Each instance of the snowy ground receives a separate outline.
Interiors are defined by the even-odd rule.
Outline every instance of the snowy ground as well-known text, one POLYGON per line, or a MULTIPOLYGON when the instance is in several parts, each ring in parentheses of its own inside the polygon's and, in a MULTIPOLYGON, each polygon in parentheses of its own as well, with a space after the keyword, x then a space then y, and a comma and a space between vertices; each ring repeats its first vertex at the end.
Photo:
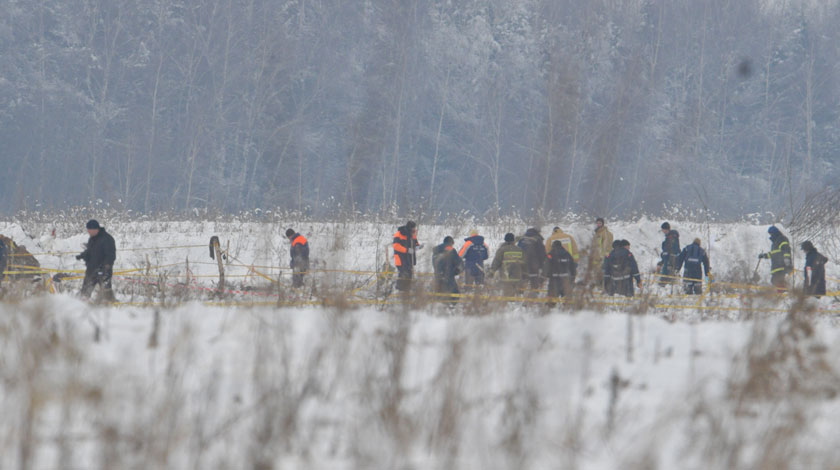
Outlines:
MULTIPOLYGON (((173 308, 89 305, 66 293, 22 299, 10 295, 0 305, 0 401, 5 419, 0 424, 0 467, 35 468, 534 468, 629 469, 668 468, 832 468, 840 458, 837 436, 840 341, 831 298, 799 305, 795 300, 755 299, 752 304, 769 311, 649 310, 643 315, 621 307, 549 311, 516 303, 492 307, 485 313, 432 305, 418 311, 394 305, 353 309, 208 306, 199 299, 173 308)), ((198 275, 215 273, 205 245, 215 233, 241 263, 281 267, 288 265, 285 225, 249 223, 102 223, 118 238, 118 270, 151 265, 189 262, 198 275)), ((395 228, 382 224, 294 224, 310 239, 313 255, 325 269, 376 270, 395 228)), ((705 225, 678 224, 684 245, 696 236, 712 241, 712 264, 721 277, 752 274, 756 253, 767 250, 766 226, 705 225)), ((34 252, 77 252, 86 237, 70 224, 0 223, 0 230, 34 252)), ((609 224, 617 238, 628 238, 644 272, 655 266, 659 221, 609 224)), ((473 226, 421 228, 420 239, 430 246, 449 234, 462 239, 473 226)), ((82 268, 70 255, 38 256, 44 266, 59 269, 82 268)), ((524 226, 481 227, 493 249, 507 230, 524 231, 524 226)), ((572 225, 570 230, 583 243, 590 228, 572 225)), ((183 278, 183 266, 172 266, 169 279, 183 278)), ((325 285, 335 273, 322 273, 312 279, 325 285)), ((429 249, 421 251, 421 270, 428 266, 429 249)), ((246 273, 248 269, 230 265, 229 273, 246 273)), ((239 284, 269 281, 242 277, 239 284)), ((720 305, 741 305, 739 298, 720 305)), ((198 278, 207 287, 213 278, 198 278)))

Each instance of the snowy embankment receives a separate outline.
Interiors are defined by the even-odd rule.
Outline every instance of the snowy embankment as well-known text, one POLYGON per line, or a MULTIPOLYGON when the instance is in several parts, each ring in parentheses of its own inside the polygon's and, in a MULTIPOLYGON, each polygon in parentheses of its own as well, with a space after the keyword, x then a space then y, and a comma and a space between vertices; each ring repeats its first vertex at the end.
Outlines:
MULTIPOLYGON (((398 305, 362 309, 211 307, 197 301, 173 308, 93 306, 62 293, 0 303, 0 403, 5 418, 0 426, 0 466, 26 468, 572 468, 591 469, 828 468, 840 459, 833 428, 840 415, 837 397, 840 344, 835 317, 792 300, 760 298, 749 301, 772 308, 715 316, 712 311, 637 310, 608 307, 599 312, 561 308, 551 312, 514 303, 487 305, 487 312, 431 306, 418 311, 398 305)), ((103 222, 118 240, 117 270, 172 265, 153 270, 171 280, 184 279, 187 257, 199 285, 212 286, 217 268, 207 255, 210 236, 219 235, 235 259, 227 259, 226 273, 236 285, 268 285, 264 277, 244 277, 252 263, 275 278, 288 263, 288 243, 281 235, 289 225, 308 236, 319 269, 373 271, 384 262, 395 227, 384 224, 157 222, 103 222)), ((765 225, 672 223, 682 234, 683 245, 698 236, 710 247, 713 269, 722 278, 738 279, 752 274, 758 253, 768 249, 765 225)), ((66 270, 83 268, 73 257, 87 237, 76 223, 0 223, 0 231, 38 254, 43 267, 66 270)), ((660 243, 659 221, 608 224, 617 238, 628 238, 644 272, 654 268, 660 243)), ((429 271, 430 247, 448 234, 461 239, 475 226, 421 226, 420 271, 429 271)), ((493 252, 506 232, 523 233, 525 224, 480 227, 493 252)), ((565 225, 584 248, 592 231, 587 225, 565 225)), ((309 281, 326 285, 336 273, 315 273, 309 281)), ((837 265, 829 264, 829 276, 837 277, 837 265)), ((656 286, 647 286, 663 296, 670 292, 656 286)), ((815 305, 823 308, 832 302, 827 297, 815 305)))
POLYGON ((504 314, 481 317, 441 317, 422 312, 312 309, 211 309, 195 304, 158 312, 146 308, 97 309, 68 296, 49 296, 16 304, 0 304, 0 356, 2 360, 2 467, 25 462, 24 468, 510 468, 827 468, 840 457, 833 427, 840 417, 837 401, 838 330, 830 319, 792 321, 780 318, 739 322, 670 323, 656 317, 584 312, 539 316, 520 306, 504 314))

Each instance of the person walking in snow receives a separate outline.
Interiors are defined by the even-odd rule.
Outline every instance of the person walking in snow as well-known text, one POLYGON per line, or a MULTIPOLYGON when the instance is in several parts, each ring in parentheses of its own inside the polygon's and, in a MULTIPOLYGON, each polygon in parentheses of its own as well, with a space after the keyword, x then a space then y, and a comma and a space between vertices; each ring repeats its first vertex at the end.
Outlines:
POLYGON ((414 268, 416 264, 416 250, 421 249, 422 245, 417 240, 417 224, 413 221, 408 221, 405 225, 398 227, 393 239, 394 262, 398 272, 398 278, 396 282, 396 289, 402 292, 407 292, 411 290, 413 280, 414 268))
POLYGON ((310 268, 309 255, 309 249, 308 240, 302 235, 290 227, 285 233, 286 237, 290 242, 290 267, 292 270, 292 287, 299 288, 304 286, 304 277, 310 268))
MULTIPOLYGON (((543 271, 544 275, 548 278, 548 289, 547 296, 551 298, 564 297, 571 294, 575 281, 577 265, 572 256, 565 248, 560 240, 555 240, 547 257, 543 271)), ((556 303, 550 302, 548 307, 554 307, 556 303)))
POLYGON ((547 254, 543 242, 543 238, 537 228, 531 228, 526 231, 524 236, 519 240, 518 245, 523 251, 525 257, 526 275, 531 289, 538 289, 542 286, 543 280, 540 274, 544 264, 547 254))
POLYGON ((701 246, 701 239, 695 238, 692 244, 687 245, 679 255, 675 272, 679 273, 680 269, 684 266, 684 270, 683 277, 685 289, 685 293, 689 295, 698 295, 702 294, 703 277, 710 275, 709 259, 705 251, 701 246))
POLYGON ((818 298, 826 294, 825 265, 829 260, 825 256, 818 252, 811 241, 806 241, 801 244, 801 248, 806 254, 806 258, 804 274, 804 290, 806 294, 815 296, 818 298))
POLYGON ((784 292, 788 289, 787 277, 793 270, 793 266, 791 254, 791 249, 788 238, 775 226, 771 226, 768 230, 771 243, 771 249, 769 252, 760 254, 758 259, 770 259, 771 263, 770 271, 772 285, 776 287, 778 292, 784 292))
POLYGON ((661 286, 674 283, 674 277, 678 275, 678 270, 676 269, 677 259, 681 252, 679 238, 679 234, 677 230, 671 228, 670 224, 666 221, 661 226, 661 232, 665 235, 665 239, 662 243, 661 248, 661 259, 662 263, 660 283, 661 286))
POLYGON ((500 273, 500 278, 502 283, 504 295, 509 297, 516 295, 519 288, 521 287, 526 269, 525 264, 525 256, 524 252, 515 242, 515 237, 513 233, 507 233, 504 238, 504 244, 499 247, 496 252, 490 267, 490 275, 493 276, 497 273, 500 273))
POLYGON ((634 297, 634 281, 639 290, 643 287, 637 263, 633 255, 630 250, 630 243, 626 240, 621 240, 616 249, 609 255, 606 272, 612 281, 613 293, 629 297, 634 297))
POLYGON ((489 257, 489 250, 483 236, 480 236, 476 230, 472 230, 469 237, 464 240, 465 242, 457 254, 464 260, 464 267, 465 277, 464 281, 465 285, 483 285, 485 277, 484 263, 489 257))
POLYGON ((80 294, 83 298, 89 298, 97 285, 101 286, 103 299, 110 302, 116 301, 112 288, 113 265, 116 258, 116 248, 114 238, 94 219, 87 222, 86 227, 89 237, 85 250, 75 258, 85 262, 86 268, 83 284, 80 294))

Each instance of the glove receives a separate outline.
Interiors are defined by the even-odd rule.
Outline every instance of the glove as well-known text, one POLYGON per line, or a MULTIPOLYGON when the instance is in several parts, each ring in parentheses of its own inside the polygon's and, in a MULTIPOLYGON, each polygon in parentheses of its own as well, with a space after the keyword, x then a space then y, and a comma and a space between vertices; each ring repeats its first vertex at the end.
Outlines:
POLYGON ((418 243, 417 245, 416 243, 416 249, 420 250, 423 249, 424 245, 422 245, 418 243))
POLYGON ((415 249, 413 248, 409 248, 408 250, 407 248, 406 254, 411 255, 413 255, 415 253, 415 249))
POLYGON ((785 257, 784 259, 784 263, 786 267, 790 267, 792 266, 792 262, 790 258, 789 257, 785 257))
POLYGON ((82 260, 83 258, 84 257, 80 254, 76 256, 75 259, 78 260, 82 260))
POLYGON ((758 255, 758 259, 765 259, 769 257, 767 253, 763 253, 758 255))

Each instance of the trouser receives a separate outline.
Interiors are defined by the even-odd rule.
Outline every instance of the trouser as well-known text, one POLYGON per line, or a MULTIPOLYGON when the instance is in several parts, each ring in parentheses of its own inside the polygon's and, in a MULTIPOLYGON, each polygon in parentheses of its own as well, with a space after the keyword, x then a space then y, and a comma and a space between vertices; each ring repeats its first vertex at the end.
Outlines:
POLYGON ((464 281, 465 285, 483 285, 485 281, 485 273, 480 267, 476 266, 477 267, 468 267, 465 271, 464 281))
POLYGON ((786 274, 782 271, 774 273, 771 274, 771 281, 772 285, 776 287, 778 293, 786 292, 788 289, 786 274))
POLYGON ((398 278, 396 282, 396 289, 403 292, 407 292, 411 290, 411 286, 413 277, 413 265, 406 266, 402 265, 397 267, 398 271, 398 278))
POLYGON ((304 281, 305 275, 309 270, 309 260, 305 258, 295 260, 291 263, 292 271, 292 288, 299 288, 304 286, 304 281))
MULTIPOLYGON (((461 294, 456 281, 453 276, 452 278, 440 278, 436 279, 436 292, 440 294, 461 294)), ((447 299, 450 303, 454 303, 457 297, 441 296, 442 299, 447 299)))
POLYGON ((660 273, 660 274, 664 275, 660 279, 659 284, 662 286, 669 284, 673 284, 677 281, 675 278, 678 274, 675 269, 676 261, 669 256, 669 257, 663 260, 663 262, 660 273))
POLYGON ((502 280, 502 291, 504 297, 516 297, 520 295, 519 290, 522 284, 522 280, 502 280))
MULTIPOLYGON (((569 276, 563 277, 552 276, 554 277, 549 278, 548 285, 548 298, 564 297, 571 294, 573 284, 569 276)), ((549 302, 549 307, 554 307, 557 303, 549 302)))
POLYGON ((115 299, 112 289, 112 268, 103 269, 94 270, 90 269, 86 271, 81 292, 81 296, 89 299, 96 285, 100 285, 102 289, 104 298, 109 301, 114 301, 115 299))
POLYGON ((543 279, 538 272, 533 274, 528 274, 528 281, 530 289, 536 290, 541 288, 543 283, 543 279))
POLYGON ((686 281, 684 284, 685 290, 686 295, 702 295, 702 281, 686 281))
POLYGON ((634 291, 633 280, 631 276, 626 279, 614 280, 613 283, 614 293, 620 295, 628 297, 634 297, 634 291))
POLYGON ((292 287, 297 288, 303 287, 304 285, 305 270, 301 267, 294 267, 292 277, 292 287))

